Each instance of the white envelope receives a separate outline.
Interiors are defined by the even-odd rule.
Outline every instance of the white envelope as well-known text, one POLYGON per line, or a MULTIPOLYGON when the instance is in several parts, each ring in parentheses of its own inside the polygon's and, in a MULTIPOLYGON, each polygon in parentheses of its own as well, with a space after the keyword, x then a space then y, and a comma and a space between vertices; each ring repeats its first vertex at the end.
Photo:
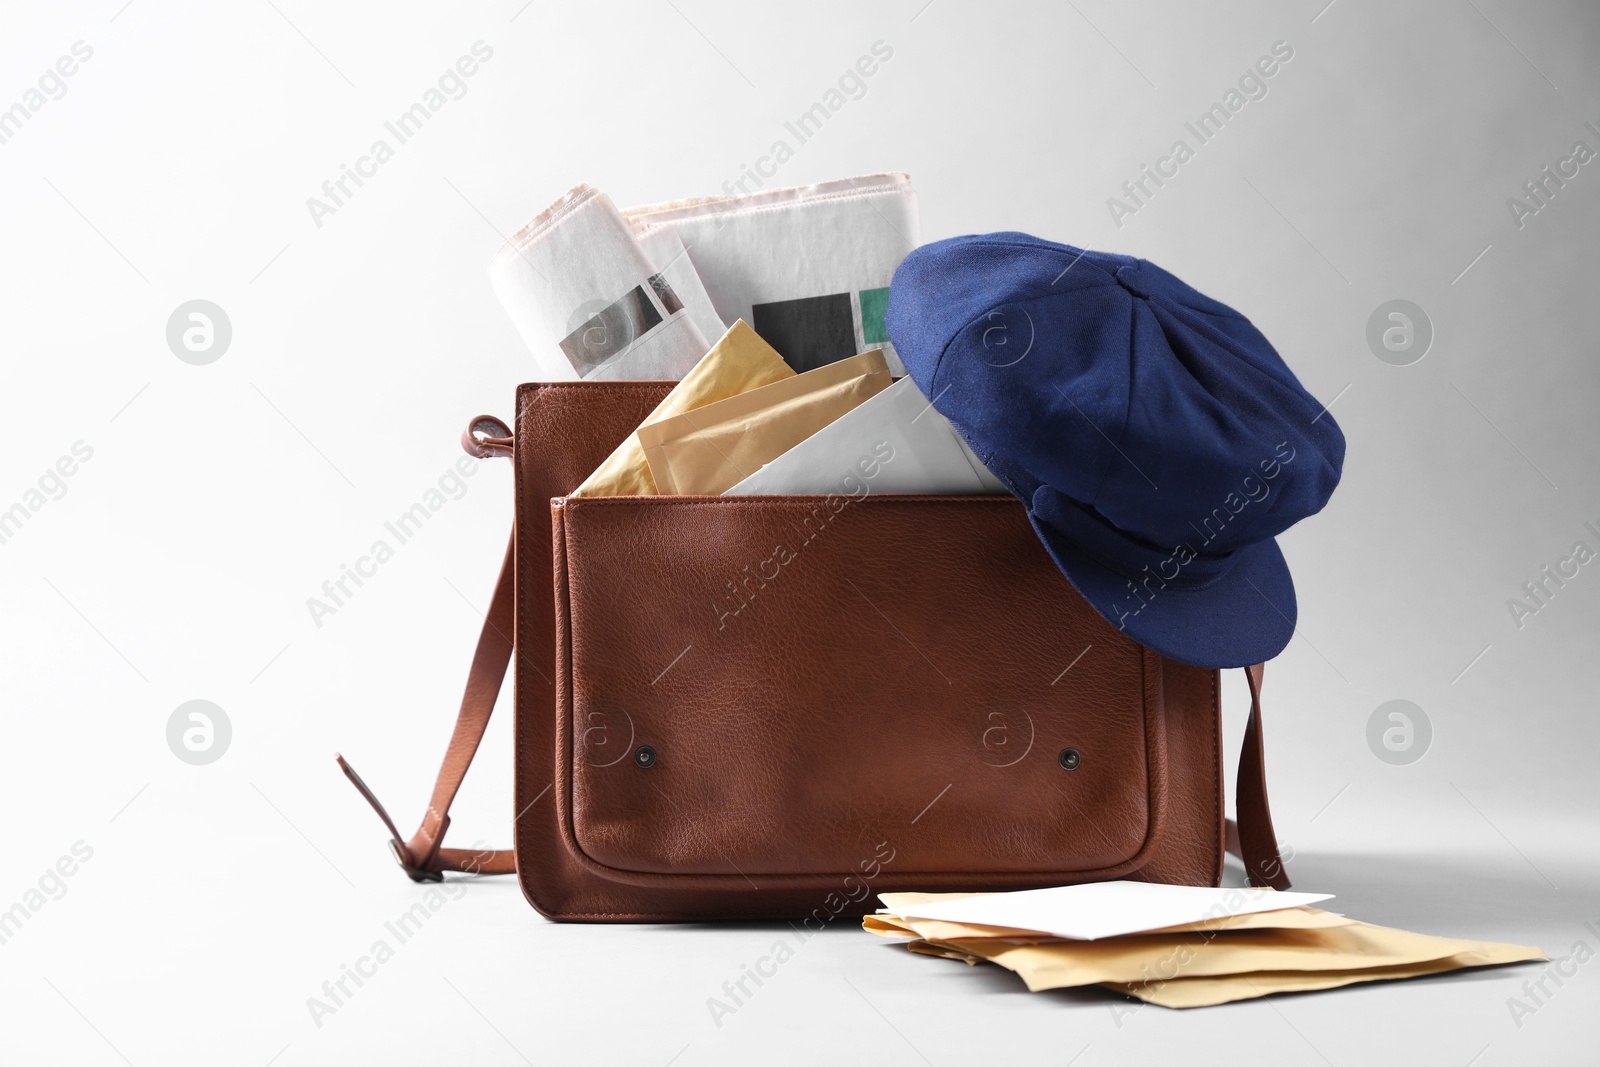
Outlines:
POLYGON ((923 396, 912 379, 905 377, 787 451, 728 490, 723 495, 865 493, 916 494, 987 494, 1008 492, 961 441, 949 423, 923 396))
POLYGON ((898 907, 896 915, 1022 929, 1070 939, 1089 940, 1146 932, 1209 919, 1310 905, 1330 899, 1332 894, 1275 891, 1268 889, 1191 887, 1129 881, 1116 881, 993 894, 898 907))

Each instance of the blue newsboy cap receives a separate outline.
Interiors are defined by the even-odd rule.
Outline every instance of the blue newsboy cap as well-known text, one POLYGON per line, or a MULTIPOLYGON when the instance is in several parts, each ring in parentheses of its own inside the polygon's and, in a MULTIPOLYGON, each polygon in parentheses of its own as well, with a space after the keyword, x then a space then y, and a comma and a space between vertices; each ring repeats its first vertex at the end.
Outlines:
POLYGON ((913 379, 989 467, 1022 501, 1041 540, 1068 579, 1098 612, 1130 637, 1176 660, 1207 667, 1245 666, 1272 658, 1289 642, 1298 616, 1293 582, 1274 537, 1326 504, 1341 475, 1345 441, 1331 414, 1305 390, 1265 337, 1243 316, 1147 261, 1048 242, 1019 232, 956 237, 921 247, 906 257, 893 278, 886 318, 888 334, 913 379))

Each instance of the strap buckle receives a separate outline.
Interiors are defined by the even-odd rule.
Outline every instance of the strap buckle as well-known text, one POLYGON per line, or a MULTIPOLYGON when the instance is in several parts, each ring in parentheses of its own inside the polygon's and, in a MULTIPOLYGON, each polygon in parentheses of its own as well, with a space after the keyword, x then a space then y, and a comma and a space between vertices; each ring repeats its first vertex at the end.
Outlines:
POLYGON ((388 842, 391 851, 397 863, 411 880, 418 883, 431 882, 440 882, 444 880, 442 871, 419 868, 412 865, 405 849, 396 839, 391 838, 388 842))
POLYGON ((408 847, 401 841, 399 833, 384 807, 350 764, 341 755, 336 753, 336 761, 347 777, 378 815, 391 835, 387 843, 397 863, 413 882, 439 882, 443 880, 443 872, 413 865, 408 847))

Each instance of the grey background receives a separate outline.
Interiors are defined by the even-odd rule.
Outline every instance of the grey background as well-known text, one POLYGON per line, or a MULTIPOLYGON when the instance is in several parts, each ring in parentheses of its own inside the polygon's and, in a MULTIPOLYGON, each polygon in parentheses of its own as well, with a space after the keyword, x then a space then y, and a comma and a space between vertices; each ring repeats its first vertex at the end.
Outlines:
MULTIPOLYGON (((578 180, 607 189, 619 205, 718 192, 880 39, 895 54, 769 184, 906 169, 920 192, 924 238, 1007 228, 1148 257, 1253 317, 1349 436, 1345 481, 1327 511, 1282 539, 1300 590, 1300 631, 1267 675, 1269 776, 1294 879, 1356 917, 1443 934, 1600 950, 1595 685, 1600 566, 1592 563, 1519 629, 1506 602, 1600 523, 1596 279, 1600 162, 1590 164, 1519 230, 1505 202, 1600 123, 1599 14, 1592 4, 1486 0, 1191 3, 595 4, 340 5, 114 1, 7 7, 0 36, 0 107, 10 106, 77 39, 95 54, 0 150, 4 203, 0 506, 12 505, 79 439, 94 453, 0 551, 0 770, 7 820, 0 908, 11 907, 79 840, 94 852, 0 951, 7 1047, 30 1063, 326 1063, 350 1057, 497 1063, 1015 1062, 1592 1063, 1600 964, 1586 963, 1518 1025, 1507 1005, 1536 967, 1177 1013, 1152 1008, 1118 1020, 1102 995, 1027 995, 1011 977, 908 956, 841 924, 808 944, 738 1015, 714 1026, 704 1003, 787 929, 551 926, 531 912, 510 880, 471 882, 319 1029, 305 1005, 419 896, 395 870, 374 821, 330 762, 342 748, 409 828, 440 753, 510 518, 509 465, 487 465, 338 612, 314 626, 304 604, 456 463, 459 428, 480 410, 505 414, 532 364, 486 284, 486 262, 505 236, 578 180), (304 204, 480 38, 495 56, 320 229, 304 204), (1105 204, 1280 39, 1294 59, 1119 230, 1105 204), (232 720, 232 748, 210 766, 187 766, 167 750, 166 719, 189 699, 214 700, 232 720), (1436 334, 1426 359, 1394 368, 1366 348, 1368 315, 1397 297, 1425 308, 1436 334), (215 301, 232 319, 232 347, 208 367, 181 363, 164 340, 169 314, 192 299, 215 301), (1391 699, 1413 700, 1432 720, 1432 747, 1419 762, 1394 767, 1367 748, 1368 717, 1391 699)), ((460 842, 507 840, 509 723, 497 721, 454 816, 460 842)), ((1235 740, 1243 685, 1230 679, 1235 740)))

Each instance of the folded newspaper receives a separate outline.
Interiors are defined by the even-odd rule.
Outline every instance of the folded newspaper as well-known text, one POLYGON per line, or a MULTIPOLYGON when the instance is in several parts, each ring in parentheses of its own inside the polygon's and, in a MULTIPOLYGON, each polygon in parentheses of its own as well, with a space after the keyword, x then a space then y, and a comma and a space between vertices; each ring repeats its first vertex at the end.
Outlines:
POLYGON ((882 349, 894 375, 905 373, 883 326, 891 278, 904 257, 921 242, 917 201, 906 174, 891 172, 792 188, 768 190, 746 196, 719 196, 640 206, 622 212, 640 231, 672 230, 681 240, 722 321, 745 320, 801 373, 873 348, 882 349))
POLYGON ((495 291, 536 360, 538 373, 544 380, 601 379, 680 379, 710 348, 702 323, 719 336, 723 330, 674 233, 657 234, 650 242, 660 255, 673 257, 660 266, 651 258, 637 234, 604 193, 580 184, 544 211, 503 246, 490 264, 490 276, 495 291))

